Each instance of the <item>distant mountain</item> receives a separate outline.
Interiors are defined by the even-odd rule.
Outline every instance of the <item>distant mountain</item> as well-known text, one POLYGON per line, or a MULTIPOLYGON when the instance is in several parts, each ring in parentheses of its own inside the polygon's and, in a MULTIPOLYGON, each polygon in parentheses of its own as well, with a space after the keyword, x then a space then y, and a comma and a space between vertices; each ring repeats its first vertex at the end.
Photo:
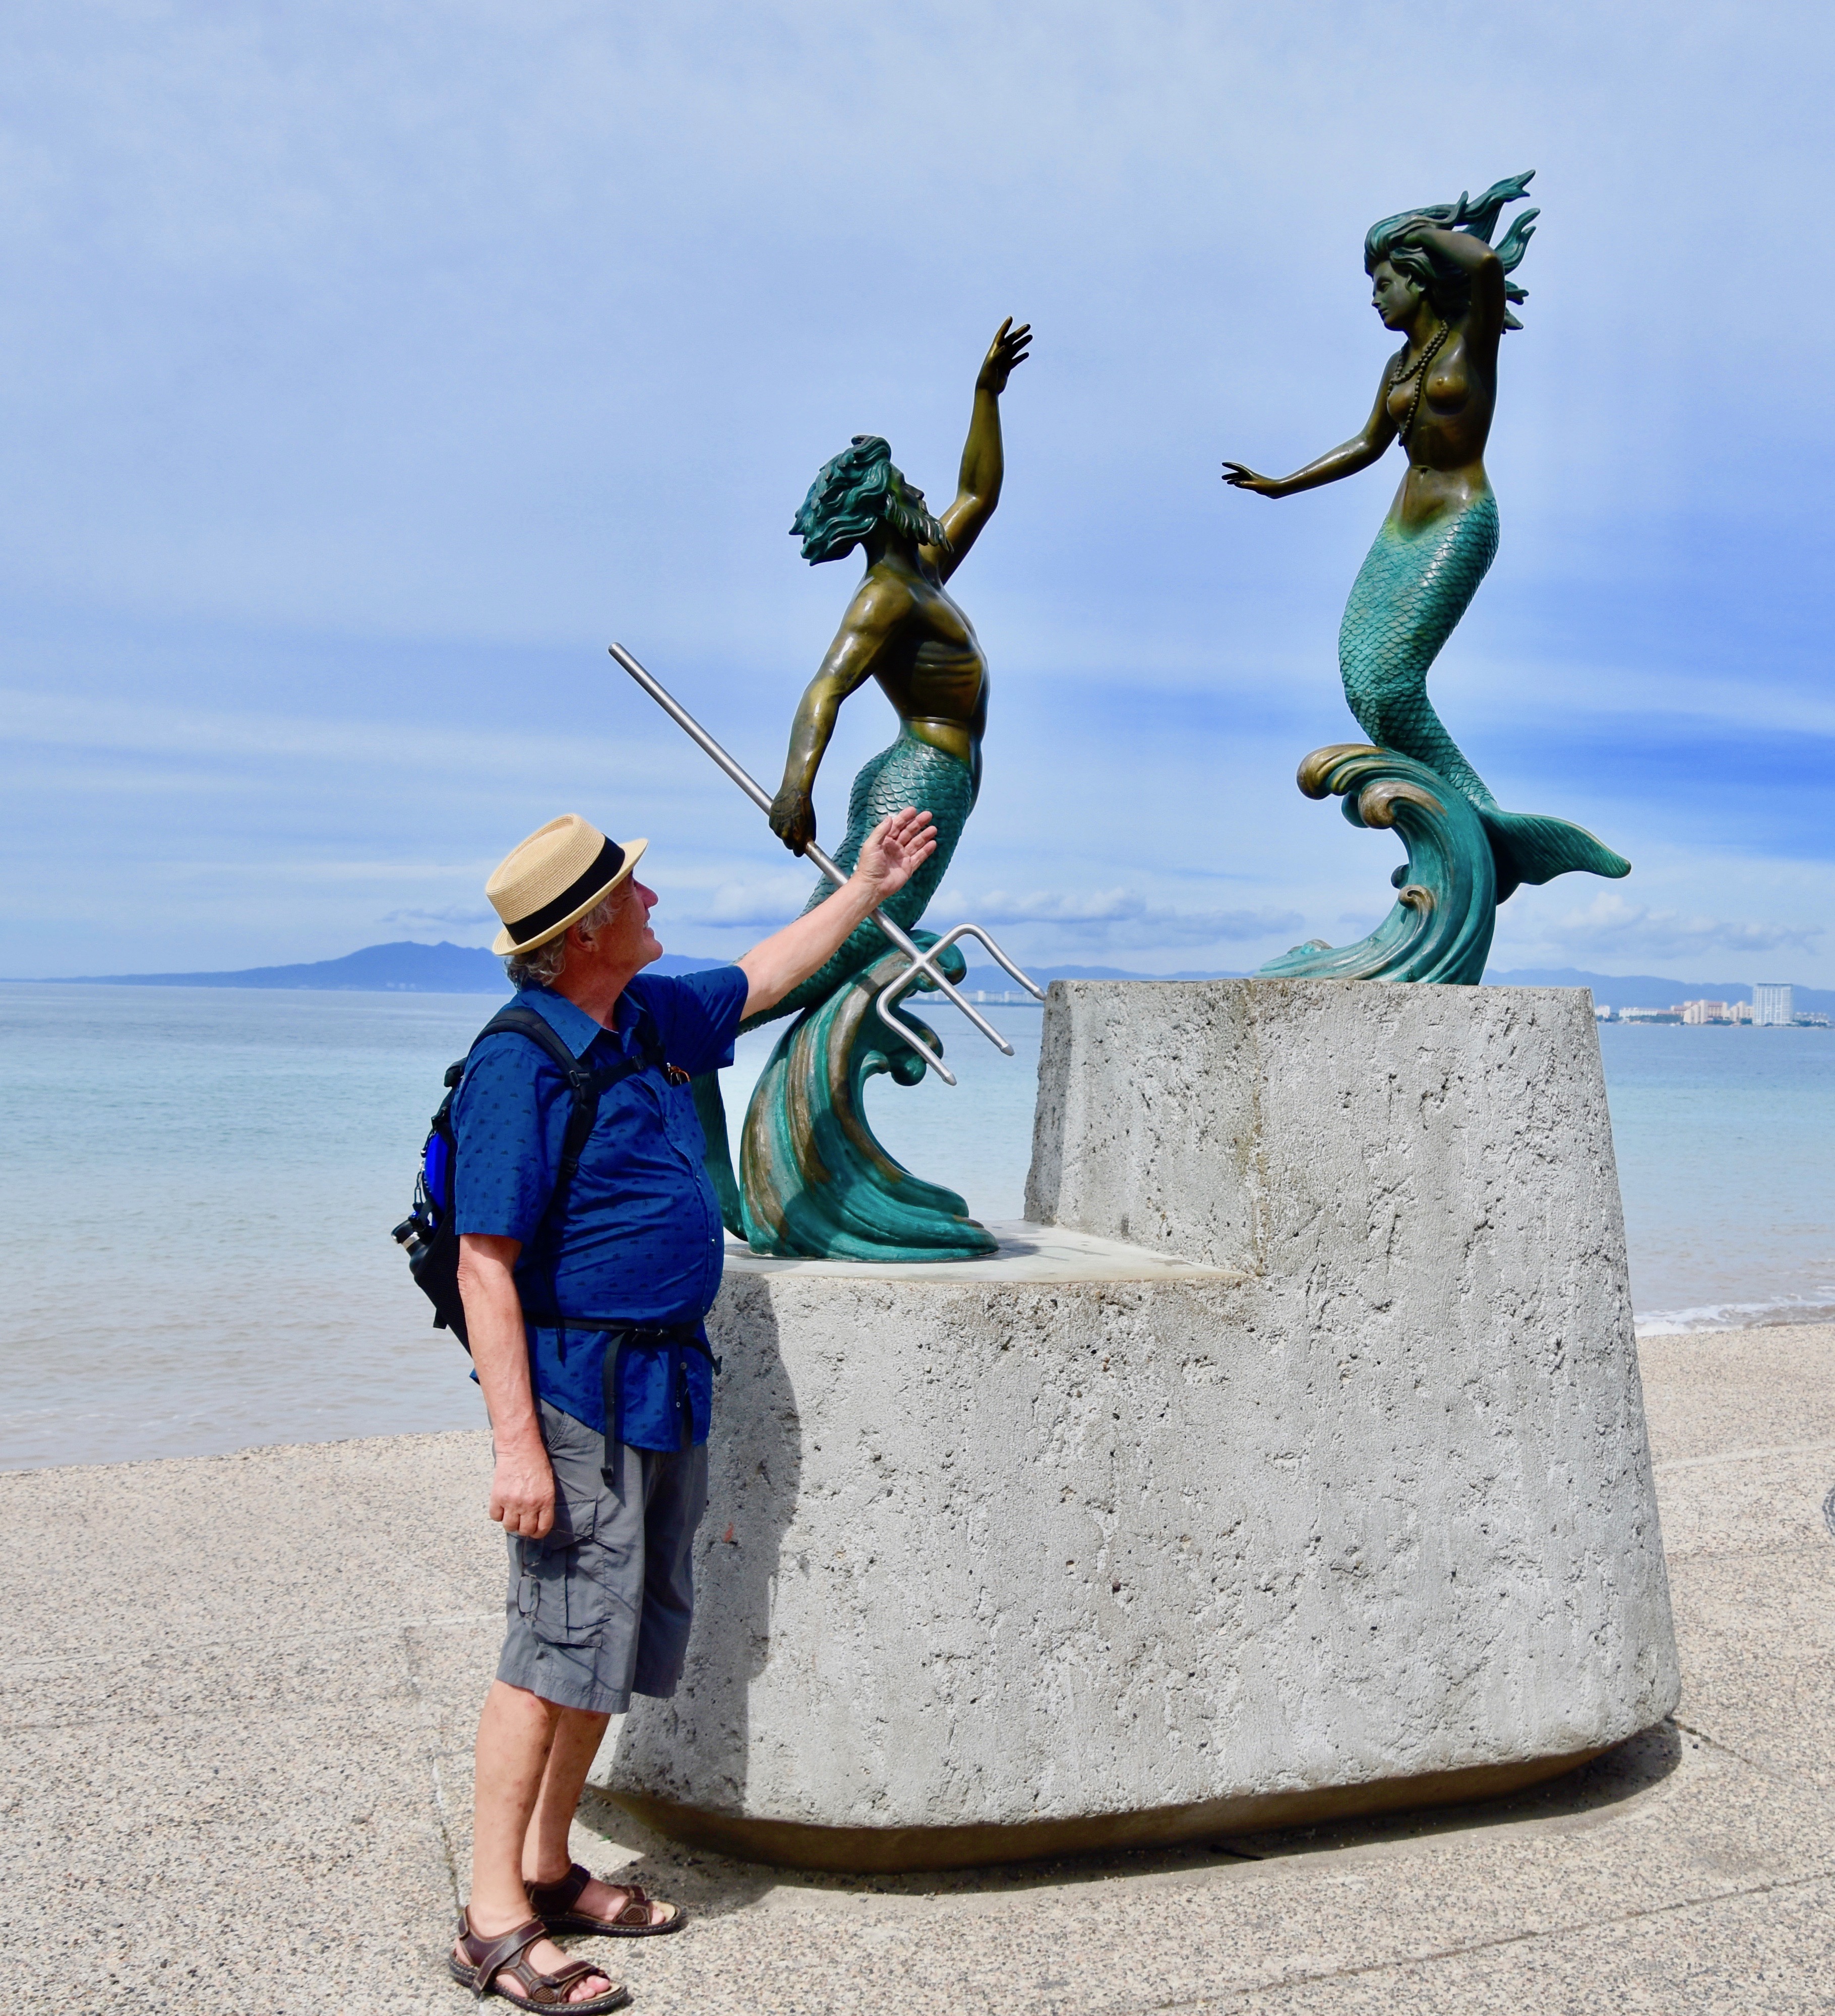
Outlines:
MULTIPOLYGON (((299 964, 216 972, 76 977, 70 984, 499 994, 509 992, 501 959, 484 949, 399 941, 362 949, 339 959, 299 964)), ((701 970, 722 962, 708 959, 666 954, 651 970, 665 974, 701 970)))
MULTIPOLYGON (((501 959, 482 949, 398 941, 363 949, 340 958, 318 962, 224 971, 70 977, 58 984, 472 993, 499 993, 508 991, 501 959)), ((1053 979, 1196 980, 1233 977, 1214 972, 1181 972, 1169 975, 1147 975, 1105 967, 1065 966, 1036 969, 1033 977, 1045 985, 1053 979)), ((711 956, 665 954, 649 970, 666 975, 705 970, 726 962, 711 956)), ((1000 968, 971 969, 967 986, 990 991, 1013 988, 1015 984, 1000 968)))
MULTIPOLYGON (((1105 967, 1068 965, 1026 968, 1031 977, 1043 986, 1055 980, 1170 981, 1192 981, 1242 977, 1236 974, 1218 970, 1181 971, 1166 974, 1150 974, 1105 967)), ((991 966, 970 967, 963 985, 967 990, 1019 992, 1018 984, 1000 968, 991 966)))
MULTIPOLYGON (((1703 999, 1732 1002, 1750 999, 1752 982, 1685 981, 1646 975, 1611 975, 1569 968, 1487 971, 1485 985, 1591 988, 1596 1002, 1619 1008, 1634 1006, 1664 1008, 1685 1000, 1703 999)), ((1835 990, 1813 988, 1794 984, 1795 1006, 1798 1010, 1835 1011, 1835 990)))
MULTIPOLYGON (((498 994, 508 991, 501 960, 484 949, 398 941, 369 947, 332 960, 228 971, 76 977, 72 984, 498 994)), ((1675 980, 1649 975, 1610 975, 1568 968, 1487 971, 1484 984, 1592 988, 1595 1000, 1617 1006, 1664 1007, 1689 999, 1749 999, 1751 983, 1675 980)), ((1151 975, 1109 967, 1068 965, 1031 968, 1032 977, 1044 985, 1055 979, 1199 981, 1243 976, 1222 971, 1185 971, 1151 975)), ((1002 970, 990 965, 971 967, 964 987, 990 992, 1018 990, 1002 970)), ((665 975, 704 970, 724 962, 694 955, 665 955, 651 970, 665 975)), ((1835 991, 1797 986, 1794 1001, 1800 1010, 1835 1012, 1835 991)))

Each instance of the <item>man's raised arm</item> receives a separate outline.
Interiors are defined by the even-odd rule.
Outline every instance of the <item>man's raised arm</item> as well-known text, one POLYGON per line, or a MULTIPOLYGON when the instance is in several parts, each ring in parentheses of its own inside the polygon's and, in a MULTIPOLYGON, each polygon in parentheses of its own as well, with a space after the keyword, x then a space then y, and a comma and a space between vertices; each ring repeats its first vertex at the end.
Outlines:
POLYGON ((737 963, 749 981, 744 1013, 748 1017, 772 1007, 825 963, 874 909, 900 890, 936 850, 937 831, 928 812, 908 808, 882 820, 863 843, 854 873, 822 902, 743 955, 737 963))

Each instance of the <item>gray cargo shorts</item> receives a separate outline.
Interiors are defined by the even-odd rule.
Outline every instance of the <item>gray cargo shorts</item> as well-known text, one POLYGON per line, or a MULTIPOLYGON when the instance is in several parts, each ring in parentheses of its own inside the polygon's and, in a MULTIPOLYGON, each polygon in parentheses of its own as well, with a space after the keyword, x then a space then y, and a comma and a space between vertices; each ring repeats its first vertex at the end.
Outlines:
POLYGON ((510 1535, 507 1634, 496 1677, 553 1704, 600 1713, 623 1714, 633 1692, 665 1697, 674 1693, 683 1669, 692 1614, 692 1536, 705 1508, 707 1468, 705 1445, 674 1453, 618 1445, 612 1489, 604 1481, 606 1443, 597 1432, 543 1402, 539 1404, 541 1428, 556 1478, 555 1524, 540 1541, 510 1535))

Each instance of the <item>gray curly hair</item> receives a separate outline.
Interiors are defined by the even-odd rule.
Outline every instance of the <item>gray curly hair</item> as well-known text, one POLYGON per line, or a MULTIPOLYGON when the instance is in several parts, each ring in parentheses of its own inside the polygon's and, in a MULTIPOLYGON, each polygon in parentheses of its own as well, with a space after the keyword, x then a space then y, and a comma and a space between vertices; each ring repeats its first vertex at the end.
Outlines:
POLYGON ((568 927, 538 946, 507 955, 504 962, 507 975, 514 988, 550 986, 566 967, 569 938, 575 930, 589 941, 618 910, 630 885, 628 880, 568 927))
MULTIPOLYGON (((1462 229, 1489 244, 1504 207, 1523 197, 1534 170, 1495 183, 1474 202, 1463 192, 1457 203, 1430 206, 1381 220, 1370 228, 1365 242, 1365 268, 1368 273, 1384 260, 1422 289, 1444 320, 1452 320, 1465 312, 1470 302, 1471 282, 1468 273, 1428 245, 1408 242, 1410 231, 1425 227, 1442 230, 1462 229)), ((1512 272, 1524 256, 1539 211, 1533 208, 1518 214, 1495 253, 1506 275, 1512 272)), ((1506 279, 1506 301, 1520 304, 1527 298, 1525 290, 1506 279)), ((1505 329, 1521 329, 1521 324, 1507 308, 1503 321, 1505 329)))

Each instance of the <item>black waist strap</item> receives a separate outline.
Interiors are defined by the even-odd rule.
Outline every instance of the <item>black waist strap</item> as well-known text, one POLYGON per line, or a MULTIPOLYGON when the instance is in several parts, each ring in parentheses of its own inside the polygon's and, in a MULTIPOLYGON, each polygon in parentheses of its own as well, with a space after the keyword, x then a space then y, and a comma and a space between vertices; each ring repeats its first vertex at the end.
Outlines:
POLYGON ((700 1323, 667 1327, 643 1326, 620 1319, 585 1317, 555 1312, 525 1310, 525 1323, 539 1327, 600 1331, 617 1337, 624 1344, 654 1348, 675 1344, 698 1350, 712 1359, 711 1349, 700 1334, 700 1323))
MULTIPOLYGON (((722 1363, 700 1334, 700 1324, 657 1327, 614 1322, 609 1319, 585 1319, 578 1326, 605 1331, 608 1345, 600 1371, 606 1420, 606 1459, 603 1474, 609 1488, 618 1489, 612 1453, 622 1441, 623 1399, 622 1371, 625 1353, 629 1348, 691 1349, 705 1356, 715 1373, 722 1370, 722 1363)), ((684 1369, 676 1361, 678 1391, 671 1396, 681 1409, 680 1447, 685 1450, 691 1445, 693 1426, 684 1369)), ((573 1325, 575 1319, 556 1318, 562 1326, 573 1325)))

